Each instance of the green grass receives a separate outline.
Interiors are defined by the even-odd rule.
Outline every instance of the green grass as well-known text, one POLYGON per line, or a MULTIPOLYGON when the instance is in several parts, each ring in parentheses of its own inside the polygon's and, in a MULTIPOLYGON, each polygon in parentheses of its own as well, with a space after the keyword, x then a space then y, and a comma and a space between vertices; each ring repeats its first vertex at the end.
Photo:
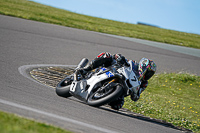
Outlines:
POLYGON ((42 123, 37 122, 23 118, 19 116, 13 114, 7 113, 0 111, 0 127, 1 133, 72 133, 64 130, 53 126, 42 123))
POLYGON ((105 33, 136 38, 166 43, 196 48, 200 49, 200 35, 181 32, 159 28, 149 26, 139 25, 127 23, 120 22, 104 19, 93 17, 88 16, 75 13, 64 10, 51 7, 36 3, 31 1, 23 0, 1 0, 0 3, 0 14, 13 16, 22 18, 49 23, 55 24, 76 28, 88 30, 105 33))
POLYGON ((173 73, 169 74, 163 74, 155 75, 151 80, 150 78, 149 84, 146 90, 141 94, 141 98, 136 102, 131 101, 129 97, 125 99, 125 103, 124 108, 126 108, 134 112, 142 114, 145 116, 150 116, 148 117, 154 118, 161 119, 171 123, 174 125, 182 127, 193 130, 195 132, 200 132, 200 77, 198 76, 191 75, 187 74, 178 74, 173 73))

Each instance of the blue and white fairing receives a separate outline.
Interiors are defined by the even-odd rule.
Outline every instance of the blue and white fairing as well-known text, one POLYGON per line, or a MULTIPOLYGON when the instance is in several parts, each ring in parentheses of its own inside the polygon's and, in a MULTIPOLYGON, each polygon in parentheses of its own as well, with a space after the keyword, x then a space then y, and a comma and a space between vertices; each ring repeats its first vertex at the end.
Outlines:
POLYGON ((114 74, 110 71, 107 71, 109 69, 103 67, 103 68, 100 69, 100 71, 87 80, 87 84, 91 85, 90 86, 88 89, 89 94, 91 91, 95 86, 96 85, 98 85, 98 83, 104 80, 114 76, 114 74), (108 72, 106 72, 102 74, 101 73, 105 71, 106 71, 108 72))
POLYGON ((74 96, 78 96, 76 97, 78 98, 85 101, 88 97, 90 93, 91 93, 93 89, 99 86, 101 86, 101 81, 102 81, 109 78, 114 76, 114 74, 110 71, 109 70, 109 69, 102 67, 104 68, 101 68, 99 72, 94 74, 92 77, 86 80, 86 79, 78 81, 73 81, 70 88, 70 93, 75 94, 74 96), (108 72, 105 72, 106 71, 108 72))
MULTIPOLYGON (((107 79, 112 78, 114 75, 115 77, 115 72, 113 72, 109 69, 104 67, 100 69, 99 72, 98 72, 93 75, 88 79, 84 79, 79 81, 73 81, 70 88, 70 93, 76 97, 84 101, 86 101, 94 88, 97 88, 102 86, 101 81, 103 81, 107 79)), ((133 70, 134 66, 134 63, 131 61, 129 61, 130 66, 129 67, 125 66, 121 67, 122 68, 117 69, 118 73, 124 75, 125 79, 126 88, 131 91, 127 91, 127 95, 129 95, 131 93, 137 93, 139 89, 140 83, 137 78, 136 75, 133 70)), ((114 68, 113 68, 113 69, 117 70, 114 68)))
POLYGON ((134 71, 134 62, 131 60, 128 62, 130 66, 128 67, 123 67, 118 69, 117 71, 125 76, 126 80, 125 82, 127 87, 128 87, 130 91, 135 93, 136 94, 139 89, 141 83, 142 82, 138 81, 138 79, 134 71))

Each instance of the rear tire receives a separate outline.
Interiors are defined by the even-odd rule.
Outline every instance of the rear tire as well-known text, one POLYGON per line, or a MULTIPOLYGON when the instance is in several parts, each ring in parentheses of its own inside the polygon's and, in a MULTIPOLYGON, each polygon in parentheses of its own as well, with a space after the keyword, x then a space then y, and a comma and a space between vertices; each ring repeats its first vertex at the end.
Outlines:
POLYGON ((94 99, 94 95, 98 92, 96 92, 90 96, 89 97, 87 103, 87 104, 91 106, 98 107, 108 103, 111 102, 116 99, 120 96, 122 95, 123 91, 123 89, 121 85, 116 85, 113 91, 113 92, 99 99, 94 99))

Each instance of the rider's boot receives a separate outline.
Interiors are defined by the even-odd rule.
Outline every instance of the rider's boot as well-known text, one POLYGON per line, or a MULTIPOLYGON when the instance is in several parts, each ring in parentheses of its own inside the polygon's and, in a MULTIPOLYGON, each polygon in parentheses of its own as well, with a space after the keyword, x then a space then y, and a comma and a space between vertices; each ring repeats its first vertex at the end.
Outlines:
POLYGON ((90 71, 92 70, 92 66, 90 65, 87 66, 87 67, 79 69, 79 71, 81 75, 85 75, 90 71))

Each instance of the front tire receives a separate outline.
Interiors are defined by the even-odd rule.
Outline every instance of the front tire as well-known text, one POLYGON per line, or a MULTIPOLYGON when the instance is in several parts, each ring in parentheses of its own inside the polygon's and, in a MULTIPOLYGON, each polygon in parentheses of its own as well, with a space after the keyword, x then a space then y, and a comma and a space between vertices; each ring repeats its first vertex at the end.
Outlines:
POLYGON ((105 96, 101 98, 97 99, 95 99, 95 96, 98 92, 93 93, 91 96, 89 96, 87 103, 87 104, 91 106, 98 107, 108 103, 111 102, 116 99, 120 96, 122 95, 123 91, 123 89, 121 85, 118 85, 114 87, 112 92, 105 96))
POLYGON ((67 98, 71 96, 73 96, 68 92, 70 92, 70 88, 71 84, 67 84, 65 83, 66 79, 64 79, 59 83, 58 84, 56 88, 56 94, 59 96, 67 98))

